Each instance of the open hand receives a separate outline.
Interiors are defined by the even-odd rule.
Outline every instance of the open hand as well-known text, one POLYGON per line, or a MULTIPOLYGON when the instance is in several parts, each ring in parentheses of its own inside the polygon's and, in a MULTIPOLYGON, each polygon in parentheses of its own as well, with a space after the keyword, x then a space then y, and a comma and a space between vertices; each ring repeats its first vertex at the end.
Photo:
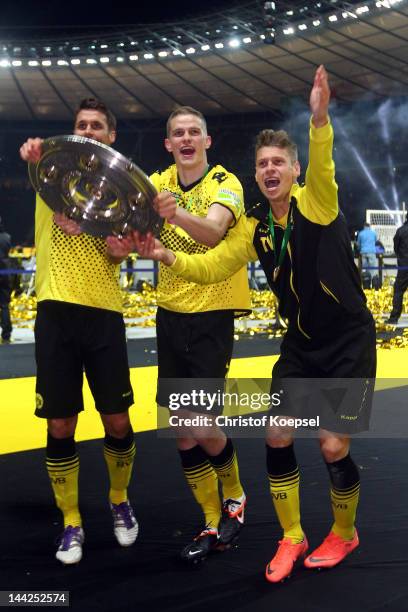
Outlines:
POLYGON ((313 118, 313 123, 315 127, 321 127, 328 122, 328 112, 330 97, 330 90, 328 80, 328 75, 323 65, 320 65, 315 74, 314 82, 310 96, 310 107, 313 118))

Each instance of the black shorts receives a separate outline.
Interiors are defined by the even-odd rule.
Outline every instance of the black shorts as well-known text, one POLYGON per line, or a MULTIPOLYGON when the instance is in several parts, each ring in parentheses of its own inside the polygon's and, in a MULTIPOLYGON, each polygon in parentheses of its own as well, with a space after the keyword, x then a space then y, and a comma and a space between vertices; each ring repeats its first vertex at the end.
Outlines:
MULTIPOLYGON (((171 398, 178 394, 185 393, 189 394, 199 391, 203 393, 222 394, 232 355, 234 334, 234 311, 212 311, 200 313, 177 313, 158 307, 156 321, 158 356, 158 375, 157 404, 168 408, 171 398)), ((196 412, 208 412, 208 404, 200 400, 189 406, 185 405, 186 409, 190 409, 196 412)), ((210 414, 221 414, 224 404, 217 400, 211 409, 210 414)))
POLYGON ((133 404, 133 393, 130 381, 124 321, 122 315, 118 312, 49 300, 38 303, 35 327, 35 349, 37 368, 35 415, 46 418, 65 418, 73 416, 83 410, 83 398, 82 391, 84 370, 95 402, 96 409, 103 414, 114 414, 124 412, 133 404))
POLYGON ((281 345, 281 355, 273 367, 271 393, 277 393, 280 397, 280 404, 271 408, 271 413, 312 419, 319 415, 319 426, 334 432, 350 434, 368 430, 376 373, 376 335, 374 322, 371 317, 362 323, 352 322, 340 328, 333 329, 333 333, 322 341, 308 341, 288 331, 281 345))

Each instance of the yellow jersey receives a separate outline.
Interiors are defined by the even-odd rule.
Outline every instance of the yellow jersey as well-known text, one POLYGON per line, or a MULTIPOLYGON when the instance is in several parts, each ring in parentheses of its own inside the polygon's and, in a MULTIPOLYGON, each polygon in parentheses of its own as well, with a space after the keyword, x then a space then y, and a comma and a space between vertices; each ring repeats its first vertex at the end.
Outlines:
POLYGON ((53 221, 53 212, 37 194, 36 200, 35 229, 36 261, 36 292, 38 301, 54 300, 115 311, 122 312, 122 301, 119 283, 120 268, 109 261, 106 255, 106 243, 104 239, 94 237, 83 233, 77 236, 70 236, 64 233, 53 221))
MULTIPOLYGON (((234 310, 238 315, 251 309, 246 265, 230 278, 204 287, 177 276, 167 267, 160 264, 157 304, 167 310, 184 313, 191 313, 221 310, 234 310)), ((230 173, 220 165, 212 166, 203 177, 191 185, 185 187, 179 183, 176 165, 174 164, 162 172, 155 172, 150 178, 157 190, 170 192, 176 199, 178 205, 192 214, 205 218, 211 206, 216 203, 226 207, 233 214, 233 221, 227 234, 235 232, 233 227, 244 211, 242 186, 236 176, 230 173)), ((204 254, 211 248, 195 241, 188 233, 178 226, 166 222, 160 235, 160 239, 167 248, 189 254, 204 254)))

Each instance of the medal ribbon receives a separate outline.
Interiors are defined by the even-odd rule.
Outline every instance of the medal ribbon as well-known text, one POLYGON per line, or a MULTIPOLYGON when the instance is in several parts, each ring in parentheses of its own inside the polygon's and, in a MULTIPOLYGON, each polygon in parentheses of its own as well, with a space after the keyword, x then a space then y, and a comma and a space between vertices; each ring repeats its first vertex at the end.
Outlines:
POLYGON ((277 264, 273 271, 273 281, 276 281, 285 255, 290 237, 293 227, 293 217, 292 212, 295 199, 292 197, 290 204, 288 215, 288 221, 285 229, 280 251, 277 256, 276 239, 272 211, 273 210, 269 209, 268 216, 268 222, 273 245, 274 252, 275 256, 275 263, 277 260, 277 264))

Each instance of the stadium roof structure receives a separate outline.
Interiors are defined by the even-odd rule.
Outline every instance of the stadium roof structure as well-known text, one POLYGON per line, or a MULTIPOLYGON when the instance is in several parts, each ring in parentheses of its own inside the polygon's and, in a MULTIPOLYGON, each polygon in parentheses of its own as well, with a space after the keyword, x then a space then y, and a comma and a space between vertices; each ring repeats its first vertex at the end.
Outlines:
POLYGON ((343 102, 365 99, 379 99, 408 94, 408 0, 391 0, 359 2, 325 1, 317 2, 231 2, 227 10, 177 22, 97 28, 27 32, 20 36, 0 31, 0 121, 51 120, 70 120, 79 100, 91 96, 101 97, 119 118, 128 121, 165 117, 176 105, 192 105, 208 115, 282 111, 288 98, 297 97, 307 100, 316 66, 323 63, 329 72, 334 97, 343 102))

